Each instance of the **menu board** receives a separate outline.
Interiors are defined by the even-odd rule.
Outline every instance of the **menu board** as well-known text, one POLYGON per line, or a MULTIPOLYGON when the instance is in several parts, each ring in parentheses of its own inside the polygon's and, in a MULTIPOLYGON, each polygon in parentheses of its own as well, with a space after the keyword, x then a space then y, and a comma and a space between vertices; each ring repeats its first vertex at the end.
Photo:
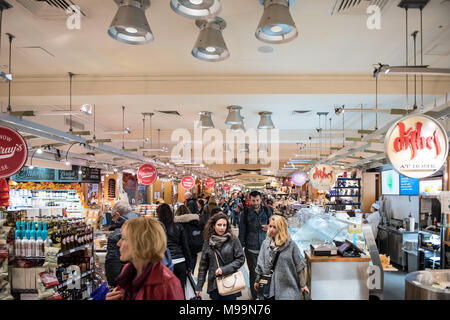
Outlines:
POLYGON ((35 167, 32 169, 26 166, 20 170, 17 174, 11 177, 12 180, 18 182, 54 182, 56 177, 57 177, 55 169, 52 169, 35 167))
POLYGON ((81 181, 83 182, 94 183, 100 183, 101 177, 101 169, 97 168, 82 167, 81 169, 82 173, 81 181))
POLYGON ((419 193, 419 179, 417 178, 411 178, 401 175, 400 176, 400 195, 418 195, 419 193))
POLYGON ((79 174, 78 176, 79 167, 77 166, 72 166, 72 170, 58 170, 58 182, 79 182, 79 174))

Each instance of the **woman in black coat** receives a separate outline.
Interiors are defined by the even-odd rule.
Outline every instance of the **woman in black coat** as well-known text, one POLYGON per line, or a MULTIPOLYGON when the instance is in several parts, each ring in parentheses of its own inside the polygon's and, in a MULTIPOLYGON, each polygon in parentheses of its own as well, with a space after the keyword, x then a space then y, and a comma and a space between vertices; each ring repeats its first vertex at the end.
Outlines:
POLYGON ((174 222, 174 215, 171 207, 167 204, 161 204, 157 209, 157 215, 160 222, 164 225, 167 237, 167 247, 170 251, 174 267, 173 272, 180 280, 183 291, 185 287, 187 275, 191 270, 191 255, 186 234, 182 225, 174 222))
POLYGON ((233 236, 228 218, 224 213, 217 213, 209 219, 204 231, 204 237, 205 241, 203 245, 202 253, 198 275, 198 281, 196 291, 197 295, 200 295, 203 286, 206 280, 206 276, 208 273, 208 282, 207 291, 210 296, 211 300, 236 300, 238 294, 223 296, 219 295, 216 282, 216 276, 225 276, 236 272, 244 265, 245 259, 244 253, 240 241, 233 236), (218 266, 215 254, 216 253, 219 264, 218 266))

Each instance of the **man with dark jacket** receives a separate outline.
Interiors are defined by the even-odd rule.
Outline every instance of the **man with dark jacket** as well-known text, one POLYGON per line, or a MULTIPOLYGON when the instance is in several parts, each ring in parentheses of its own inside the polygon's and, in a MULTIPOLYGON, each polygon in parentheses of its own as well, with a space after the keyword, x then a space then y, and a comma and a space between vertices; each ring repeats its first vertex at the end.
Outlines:
MULTIPOLYGON (((259 251, 264 240, 266 239, 270 215, 272 215, 272 211, 267 207, 262 206, 261 199, 261 194, 257 191, 250 192, 251 207, 245 208, 240 220, 239 229, 239 239, 244 250, 249 271, 250 283, 255 283, 256 275, 255 269, 256 269, 259 251)), ((252 297, 255 301, 257 294, 253 286, 250 286, 252 297)))
POLYGON ((198 205, 196 200, 192 195, 192 194, 188 192, 184 194, 185 204, 187 206, 191 213, 198 214, 199 214, 199 210, 198 205))
POLYGON ((127 201, 117 201, 111 210, 112 214, 112 219, 118 227, 109 236, 107 242, 107 252, 105 260, 105 270, 107 281, 110 286, 116 286, 116 278, 120 273, 123 267, 126 263, 120 261, 120 250, 117 244, 121 238, 121 228, 125 221, 140 217, 134 212, 132 212, 131 207, 127 201))

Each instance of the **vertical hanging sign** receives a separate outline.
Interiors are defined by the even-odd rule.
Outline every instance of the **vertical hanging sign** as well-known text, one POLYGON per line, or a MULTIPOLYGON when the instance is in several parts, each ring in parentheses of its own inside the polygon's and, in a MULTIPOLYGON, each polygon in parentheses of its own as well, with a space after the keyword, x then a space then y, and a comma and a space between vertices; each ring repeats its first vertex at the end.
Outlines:
POLYGON ((424 178, 432 175, 444 165, 448 155, 448 140, 447 133, 438 121, 428 116, 422 114, 407 116, 397 121, 387 132, 384 145, 386 156, 398 172, 403 175, 412 178, 424 178))
POLYGON ((138 184, 147 185, 149 185, 155 182, 157 178, 157 171, 155 167, 151 164, 143 164, 139 169, 137 174, 138 180, 138 184))
POLYGON ((309 176, 310 181, 313 187, 319 190, 329 190, 335 183, 336 179, 336 175, 335 170, 331 167, 327 165, 317 165, 311 169, 309 176))
POLYGON ((12 129, 7 127, 0 126, 0 178, 5 178, 10 177, 22 169, 26 162, 28 157, 28 148, 25 140, 19 133, 12 129))

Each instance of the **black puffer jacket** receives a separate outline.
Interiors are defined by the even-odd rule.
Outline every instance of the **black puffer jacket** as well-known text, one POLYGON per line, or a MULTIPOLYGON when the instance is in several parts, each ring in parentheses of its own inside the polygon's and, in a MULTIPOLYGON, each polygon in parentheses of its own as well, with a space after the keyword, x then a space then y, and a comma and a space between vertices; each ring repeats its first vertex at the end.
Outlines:
POLYGON ((190 250, 188 245, 187 236, 182 225, 178 223, 175 223, 166 229, 167 241, 167 246, 171 254, 172 260, 173 260, 185 257, 187 266, 189 267, 191 263, 191 255, 190 250))
MULTIPOLYGON (((245 263, 245 258, 243 250, 239 240, 237 239, 230 239, 224 243, 219 251, 215 250, 217 254, 223 277, 238 271, 245 263)), ((203 246, 198 275, 197 291, 201 291, 206 279, 206 273, 208 273, 208 283, 207 292, 209 293, 216 289, 217 285, 215 279, 216 278, 215 273, 218 268, 215 255, 212 247, 205 241, 203 246)))
POLYGON ((134 219, 140 217, 134 212, 129 212, 129 213, 122 215, 117 222, 118 228, 113 231, 109 236, 107 242, 107 253, 105 259, 105 272, 107 279, 108 284, 111 286, 116 286, 116 278, 120 273, 122 269, 126 262, 120 261, 120 249, 117 244, 121 238, 121 228, 125 221, 130 219, 134 219))
POLYGON ((196 260, 197 254, 202 250, 203 242, 202 228, 200 225, 200 218, 198 214, 185 214, 180 216, 175 216, 174 221, 176 223, 180 223, 183 227, 188 241, 188 245, 192 255, 196 260))

